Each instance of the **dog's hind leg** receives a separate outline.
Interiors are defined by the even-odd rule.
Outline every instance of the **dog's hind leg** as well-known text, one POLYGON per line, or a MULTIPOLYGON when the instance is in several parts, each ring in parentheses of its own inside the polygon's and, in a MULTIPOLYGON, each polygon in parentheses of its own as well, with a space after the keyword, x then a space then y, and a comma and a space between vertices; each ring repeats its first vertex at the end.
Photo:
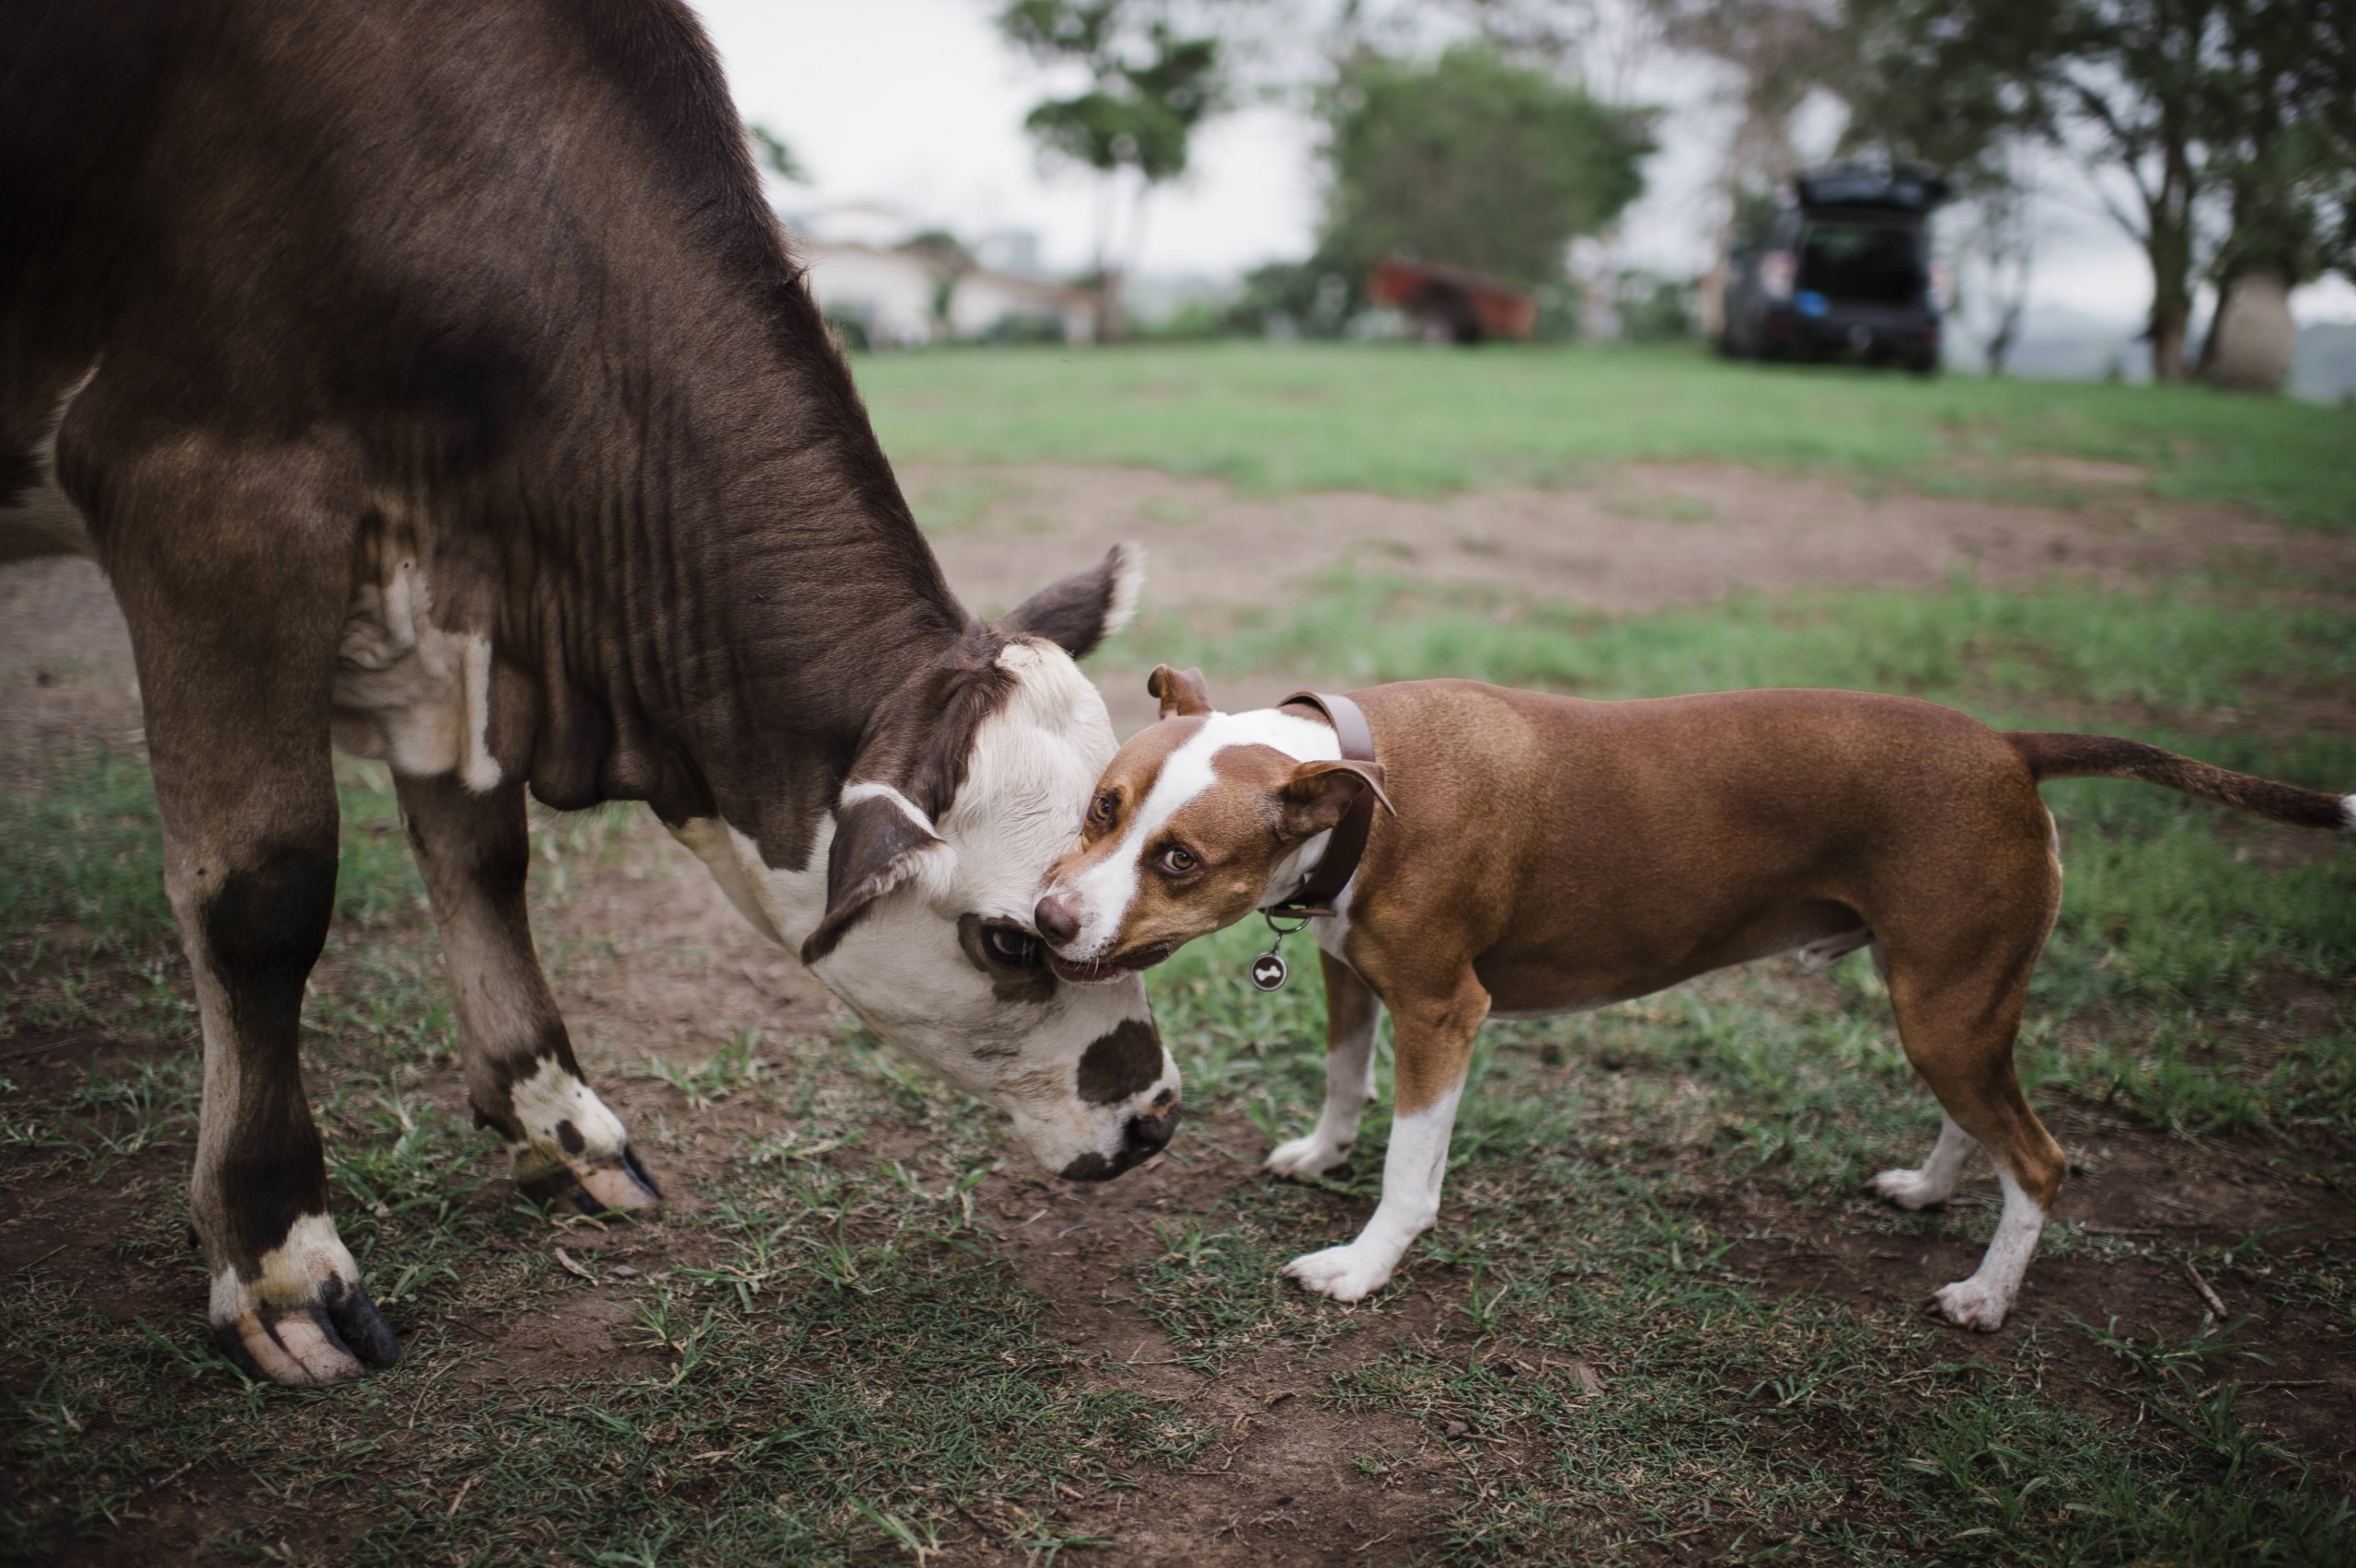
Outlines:
POLYGON ((224 448, 196 432, 107 453, 76 408, 61 442, 88 439, 87 460, 105 474, 93 525, 133 642, 164 840, 165 880, 192 973, 204 1044, 204 1077, 190 1216, 212 1274, 210 1320, 224 1350, 256 1375, 284 1385, 331 1385, 396 1358, 398 1343, 363 1289, 359 1269, 330 1219, 322 1142, 310 1114, 297 1047, 306 978, 322 949, 336 898, 339 815, 328 737, 329 688, 352 548, 333 463, 314 447, 224 448))
POLYGON ((1279 1144, 1267 1157, 1263 1169, 1278 1175, 1317 1176, 1342 1161, 1354 1141, 1366 1106, 1374 1095, 1373 1054, 1382 1008, 1371 988, 1347 965, 1322 950, 1320 953, 1328 1013, 1328 1049, 1325 1099, 1316 1126, 1305 1136, 1279 1144))
POLYGON ((1943 1114, 1939 1136, 1923 1167, 1915 1170, 1894 1169, 1879 1172, 1866 1182, 1868 1190, 1904 1209, 1915 1210, 1945 1203, 1952 1193, 1969 1154, 1979 1146, 1950 1116, 1943 1114))
POLYGON ((508 1144, 517 1184, 527 1193, 584 1214, 653 1206, 661 1196, 631 1149, 622 1124, 585 1083, 534 948, 525 897, 529 841, 520 779, 478 794, 453 773, 432 778, 399 778, 397 787, 408 834, 437 920, 466 1061, 469 1100, 479 1124, 497 1131, 508 1144))
POLYGON ((1977 1272, 1935 1292, 1939 1312, 1957 1325, 1986 1332, 2001 1326, 2014 1304, 2065 1169, 2063 1154, 2021 1093, 2013 1051, 2030 973, 2050 922, 2050 905, 2027 915, 2022 929, 1972 932, 1918 957, 1895 941, 1890 948, 1890 993, 1906 1054, 1936 1096, 1947 1119, 1930 1161, 1922 1172, 1892 1172, 1876 1180, 1877 1190, 1897 1200, 1949 1188, 1971 1140, 1986 1147, 1995 1165, 2004 1201, 1995 1235, 1977 1272))

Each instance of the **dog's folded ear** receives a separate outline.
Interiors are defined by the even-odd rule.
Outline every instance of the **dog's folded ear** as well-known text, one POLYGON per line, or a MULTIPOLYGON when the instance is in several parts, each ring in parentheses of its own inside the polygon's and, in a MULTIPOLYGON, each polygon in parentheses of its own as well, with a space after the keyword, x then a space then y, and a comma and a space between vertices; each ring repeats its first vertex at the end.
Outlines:
POLYGON ((1161 720, 1176 716, 1205 716, 1214 711, 1202 672, 1198 669, 1177 671, 1167 665, 1159 665, 1151 672, 1147 684, 1148 694, 1159 699, 1161 720))
POLYGON ((1304 762, 1296 767, 1282 791, 1283 830, 1288 836, 1307 837, 1336 826, 1364 790, 1370 790, 1385 811, 1397 815, 1384 790, 1384 769, 1378 761, 1337 760, 1304 762))

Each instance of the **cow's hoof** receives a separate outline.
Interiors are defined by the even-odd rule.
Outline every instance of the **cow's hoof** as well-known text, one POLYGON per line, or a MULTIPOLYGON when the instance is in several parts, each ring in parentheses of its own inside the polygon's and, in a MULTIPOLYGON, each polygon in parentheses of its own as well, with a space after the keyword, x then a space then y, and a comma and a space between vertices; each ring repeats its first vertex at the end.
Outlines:
POLYGON ((283 1386, 323 1387, 360 1378, 368 1366, 388 1366, 398 1358, 398 1343, 359 1282, 358 1270, 324 1215, 298 1218, 283 1245, 263 1257, 258 1276, 245 1279, 233 1268, 224 1268, 214 1278, 210 1316, 216 1342, 250 1376, 283 1386))
POLYGON ((618 1155, 600 1158, 573 1157, 518 1182, 519 1189, 530 1197, 570 1213, 593 1216, 610 1213, 652 1209, 663 1200, 658 1187, 628 1144, 618 1155))
POLYGON ((1392 1263, 1354 1243, 1332 1248, 1294 1259, 1282 1272, 1311 1291, 1346 1304, 1357 1301, 1390 1281, 1392 1263))
POLYGON ((1946 1285, 1932 1294, 1936 1314, 1953 1325, 1978 1332, 1992 1332, 2000 1329, 2008 1315, 2012 1301, 2008 1293, 1969 1278, 1946 1285))

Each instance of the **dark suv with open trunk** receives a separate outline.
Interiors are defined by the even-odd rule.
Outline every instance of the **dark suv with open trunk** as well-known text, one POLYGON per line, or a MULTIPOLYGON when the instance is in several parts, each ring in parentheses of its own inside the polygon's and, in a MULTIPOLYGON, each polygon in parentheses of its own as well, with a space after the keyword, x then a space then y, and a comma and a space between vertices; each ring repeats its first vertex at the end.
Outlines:
POLYGON ((1938 368, 1941 328, 1938 270, 1931 259, 1926 220, 1949 190, 1943 177, 1917 166, 1890 169, 1840 164, 1796 176, 1792 195, 1729 257, 1719 348, 1729 356, 1765 359, 1848 358, 1869 363, 1897 363, 1925 375, 1938 368))

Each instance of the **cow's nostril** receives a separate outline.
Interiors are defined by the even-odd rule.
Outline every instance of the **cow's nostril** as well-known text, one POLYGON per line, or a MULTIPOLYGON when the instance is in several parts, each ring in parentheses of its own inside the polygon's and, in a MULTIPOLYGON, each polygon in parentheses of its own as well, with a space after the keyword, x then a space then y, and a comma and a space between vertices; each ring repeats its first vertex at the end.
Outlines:
POLYGON ((1055 894, 1040 899, 1034 910, 1034 923, 1041 935, 1056 945, 1068 942, 1079 934, 1080 925, 1075 900, 1068 894, 1055 894))
POLYGON ((1131 1116, 1125 1129, 1125 1152, 1133 1152, 1134 1159, 1142 1159, 1161 1151, 1169 1142, 1174 1132, 1180 1117, 1180 1109, 1174 1105, 1161 1114, 1131 1116))

